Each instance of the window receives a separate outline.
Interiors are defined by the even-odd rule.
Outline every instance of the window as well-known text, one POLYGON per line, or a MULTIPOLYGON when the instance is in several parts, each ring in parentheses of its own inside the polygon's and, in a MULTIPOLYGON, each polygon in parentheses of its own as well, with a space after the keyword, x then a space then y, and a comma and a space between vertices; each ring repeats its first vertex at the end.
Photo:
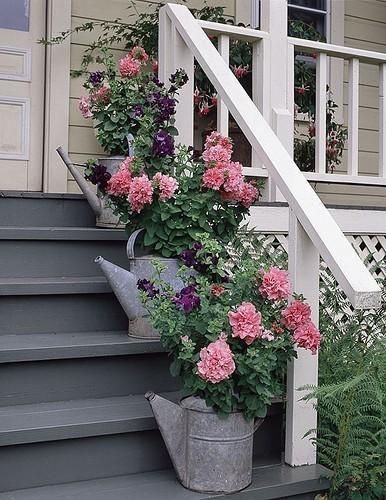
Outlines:
POLYGON ((288 18, 291 20, 300 20, 314 27, 319 33, 328 38, 327 13, 327 0, 288 0, 288 18))
MULTIPOLYGON (((319 33, 328 39, 329 26, 328 19, 328 14, 329 0, 288 0, 288 18, 291 20, 300 20, 315 27, 319 33)), ((260 26, 260 0, 251 0, 251 26, 258 29, 260 26)))
POLYGON ((22 31, 29 31, 29 14, 30 0, 0 0, 0 28, 7 29, 22 31))

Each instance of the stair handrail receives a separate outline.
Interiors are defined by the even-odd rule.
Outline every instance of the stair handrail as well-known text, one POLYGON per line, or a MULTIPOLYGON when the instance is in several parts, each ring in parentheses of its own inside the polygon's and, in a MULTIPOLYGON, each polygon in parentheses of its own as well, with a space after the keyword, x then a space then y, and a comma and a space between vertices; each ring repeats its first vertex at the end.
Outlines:
POLYGON ((282 193, 294 215, 326 263, 351 302, 354 308, 360 309, 376 308, 380 306, 381 296, 381 289, 346 238, 341 230, 280 141, 209 39, 198 22, 184 5, 168 4, 161 8, 161 15, 166 14, 186 45, 202 68, 237 123, 282 193))

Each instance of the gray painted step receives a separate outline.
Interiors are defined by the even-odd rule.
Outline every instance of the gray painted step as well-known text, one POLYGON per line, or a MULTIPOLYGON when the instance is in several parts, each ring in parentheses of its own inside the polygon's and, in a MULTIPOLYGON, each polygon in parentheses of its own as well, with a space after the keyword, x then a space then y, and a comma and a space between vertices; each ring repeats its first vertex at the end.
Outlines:
POLYGON ((284 465, 267 466, 253 469, 253 481, 250 487, 236 494, 228 495, 219 495, 195 493, 187 490, 179 484, 172 471, 160 471, 66 484, 0 494, 0 500, 172 500, 205 500, 213 499, 242 500, 264 500, 282 498, 300 499, 313 498, 315 494, 328 488, 328 470, 319 465, 304 466, 294 468, 284 465))
POLYGON ((40 227, 28 226, 30 227, 8 226, 0 226, 0 240, 43 240, 88 241, 122 241, 127 242, 128 237, 124 229, 112 229, 89 227, 40 227))
POLYGON ((77 240, 49 239, 25 240, 21 239, 11 240, 0 240, 0 262, 6 262, 7 266, 0 266, 0 278, 44 277, 67 276, 102 276, 101 271, 94 261, 96 256, 101 255, 108 260, 124 268, 128 268, 129 264, 126 254, 126 242, 119 240, 91 240, 83 239, 77 240))
MULTIPOLYGON (((5 445, 0 447, 0 491, 4 491, 129 474, 170 468, 171 464, 164 444, 143 394, 132 398, 111 398, 88 401, 73 401, 40 405, 23 405, 4 409, 2 440, 5 445), (139 404, 127 404, 128 401, 134 402, 139 404)), ((282 420, 281 405, 275 404, 262 425, 255 434, 254 445, 254 463, 259 464, 279 464, 281 456, 281 436, 282 420)))
POLYGON ((180 381, 169 374, 169 362, 167 353, 154 353, 132 354, 116 356, 92 357, 72 359, 60 359, 24 362, 6 363, 0 364, 0 406, 40 403, 65 400, 99 398, 145 393, 148 389, 153 389, 157 392, 178 390, 180 381))
POLYGON ((14 296, 17 295, 41 295, 86 294, 111 293, 111 289, 105 278, 100 276, 68 277, 62 277, 50 277, 4 278, 0 278, 0 295, 14 296))
POLYGON ((96 256, 100 255, 122 267, 128 268, 129 263, 126 254, 127 234, 122 230, 118 230, 74 227, 69 228, 47 227, 0 227, 0 262, 7 262, 7 266, 0 266, 0 278, 40 277, 69 276, 90 276, 103 275, 94 262, 96 256))
POLYGON ((0 297, 0 316, 1 320, 0 335, 5 335, 37 333, 50 333, 95 331, 124 330, 128 329, 128 321, 126 316, 113 293, 91 293, 74 295, 70 294, 62 295, 24 295, 4 296, 0 297))
MULTIPOLYGON (((64 401, 26 405, 11 406, 0 409, 0 446, 4 446, 79 438, 103 435, 118 434, 156 429, 156 424, 149 404, 143 394, 128 396, 64 401)), ((177 402, 182 394, 178 392, 163 393, 166 398, 177 402)))
POLYGON ((103 331, 101 332, 93 332, 30 334, 0 335, 0 363, 9 363, 14 362, 89 357, 111 356, 162 352, 163 349, 159 341, 135 339, 128 337, 127 331, 103 331))
POLYGON ((95 227, 95 216, 88 204, 83 195, 71 194, 57 194, 0 191, 0 226, 76 226, 95 227))

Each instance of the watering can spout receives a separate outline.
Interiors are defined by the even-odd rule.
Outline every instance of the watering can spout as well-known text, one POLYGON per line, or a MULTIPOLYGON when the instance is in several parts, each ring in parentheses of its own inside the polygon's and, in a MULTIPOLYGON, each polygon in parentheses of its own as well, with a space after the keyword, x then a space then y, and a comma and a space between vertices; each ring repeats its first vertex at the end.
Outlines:
POLYGON ((179 478, 182 482, 185 480, 186 472, 185 463, 186 445, 185 426, 186 410, 179 405, 149 391, 144 396, 149 402, 173 464, 179 478))
POLYGON ((138 297, 137 282, 137 278, 133 273, 113 264, 99 255, 95 260, 95 263, 99 265, 102 271, 121 305, 128 317, 131 322, 143 314, 143 307, 138 297))
POLYGON ((93 190, 90 185, 72 162, 67 154, 61 146, 56 150, 59 155, 74 178, 79 187, 86 198, 91 208, 97 217, 102 214, 103 206, 103 202, 96 194, 93 190))

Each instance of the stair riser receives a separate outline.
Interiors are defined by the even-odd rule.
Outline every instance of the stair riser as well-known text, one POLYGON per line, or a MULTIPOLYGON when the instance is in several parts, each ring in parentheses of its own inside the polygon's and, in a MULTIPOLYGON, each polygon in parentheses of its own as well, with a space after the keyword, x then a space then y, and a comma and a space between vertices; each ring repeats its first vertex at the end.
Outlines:
POLYGON ((160 434, 156 431, 147 431, 134 433, 66 440, 6 447, 0 448, 0 491, 5 491, 61 483, 128 474, 167 468, 171 467, 169 458, 160 434))
POLYGON ((65 400, 120 396, 145 393, 149 389, 159 392, 177 390, 179 386, 178 381, 169 374, 169 362, 166 353, 155 353, 138 355, 64 360, 42 361, 23 363, 12 363, 0 365, 0 406, 24 404, 65 400))
POLYGON ((23 277, 92 276, 102 275, 99 267, 95 264, 94 259, 99 255, 122 267, 128 268, 128 263, 124 241, 82 241, 42 240, 38 241, 30 240, 1 240, 0 245, 0 262, 7 262, 6 266, 0 266, 0 277, 13 278, 23 277))
POLYGON ((73 227, 77 226, 90 227, 95 227, 95 216, 87 202, 84 198, 68 195, 61 197, 50 197, 50 195, 42 195, 35 197, 29 195, 21 197, 8 197, 2 198, 0 192, 0 226, 11 226, 24 227, 28 226, 39 227, 51 227, 56 226, 73 227))
MULTIPOLYGON (((123 434, 75 439, 15 446, 7 446, 0 449, 0 472, 1 476, 0 491, 27 488, 58 483, 63 483, 163 469, 170 468, 171 463, 163 441, 158 431, 154 430, 123 434)), ((281 418, 275 417, 268 417, 255 436, 254 445, 254 462, 267 464, 280 463, 280 446, 281 418)))
POLYGON ((37 333, 52 333, 94 331, 127 330, 128 326, 128 319, 113 294, 95 294, 27 296, 6 296, 0 298, 0 313, 1 323, 0 334, 37 333))

